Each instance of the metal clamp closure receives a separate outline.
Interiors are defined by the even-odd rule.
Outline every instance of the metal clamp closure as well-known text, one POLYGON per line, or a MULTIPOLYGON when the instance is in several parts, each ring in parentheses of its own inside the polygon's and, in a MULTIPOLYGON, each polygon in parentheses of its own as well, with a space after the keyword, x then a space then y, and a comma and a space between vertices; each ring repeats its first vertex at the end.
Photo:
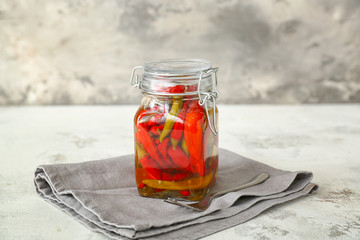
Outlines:
POLYGON ((202 107, 204 104, 207 118, 208 124, 213 134, 217 137, 218 133, 216 118, 216 98, 218 97, 219 93, 217 90, 217 75, 218 67, 215 68, 212 68, 208 70, 203 71, 200 73, 198 85, 198 91, 199 103, 202 107), (203 76, 204 75, 212 74, 213 72, 215 76, 215 82, 214 82, 212 91, 208 92, 202 92, 200 91, 201 83, 203 76), (213 104, 213 121, 212 124, 209 117, 207 101, 208 102, 210 100, 213 104))
POLYGON ((133 68, 131 76, 130 81, 131 86, 135 88, 140 86, 140 82, 137 73, 136 76, 135 80, 134 82, 134 77, 136 70, 145 68, 142 66, 137 66, 133 68))

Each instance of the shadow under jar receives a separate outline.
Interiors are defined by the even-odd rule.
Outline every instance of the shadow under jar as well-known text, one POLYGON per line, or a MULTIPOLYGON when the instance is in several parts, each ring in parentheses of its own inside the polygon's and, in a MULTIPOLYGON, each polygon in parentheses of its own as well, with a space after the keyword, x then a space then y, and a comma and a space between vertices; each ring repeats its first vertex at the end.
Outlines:
POLYGON ((143 66, 135 67, 132 73, 131 80, 132 87, 139 87, 144 96, 140 106, 134 117, 135 151, 135 172, 138 191, 140 195, 146 197, 161 198, 176 197, 194 201, 202 199, 210 190, 216 180, 218 165, 218 110, 216 106, 216 100, 218 93, 216 89, 217 83, 217 68, 212 68, 210 61, 198 59, 173 59, 147 63, 143 66), (135 72, 143 68, 143 73, 140 80, 135 72))

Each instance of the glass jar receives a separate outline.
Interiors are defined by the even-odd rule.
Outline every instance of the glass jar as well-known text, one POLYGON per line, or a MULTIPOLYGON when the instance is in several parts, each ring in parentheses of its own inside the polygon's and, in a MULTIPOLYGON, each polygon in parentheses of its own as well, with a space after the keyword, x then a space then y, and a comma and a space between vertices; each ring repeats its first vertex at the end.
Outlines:
POLYGON ((132 72, 131 83, 133 87, 139 87, 144 96, 140 106, 134 117, 135 151, 135 169, 136 181, 139 194, 144 197, 163 198, 176 197, 196 201, 204 197, 215 183, 218 169, 218 135, 217 128, 218 110, 216 106, 216 100, 218 93, 216 89, 217 83, 217 68, 212 68, 210 61, 195 59, 174 59, 147 63, 143 66, 135 67, 132 72), (142 68, 144 72, 140 80, 135 72, 142 68))

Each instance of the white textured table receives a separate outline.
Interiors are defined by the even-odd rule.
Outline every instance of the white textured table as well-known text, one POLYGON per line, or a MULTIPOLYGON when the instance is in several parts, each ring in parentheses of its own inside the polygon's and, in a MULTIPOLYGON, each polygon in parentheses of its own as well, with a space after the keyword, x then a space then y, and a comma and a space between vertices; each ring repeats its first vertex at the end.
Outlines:
MULTIPOLYGON (((320 185, 318 192, 314 195, 275 207, 248 222, 204 238, 208 240, 223 239, 360 239, 360 105, 262 106, 228 106, 220 106, 220 146, 281 169, 290 170, 309 170, 314 172, 314 181, 320 185)), ((82 240, 107 239, 101 235, 92 232, 82 225, 48 203, 37 197, 33 183, 33 174, 37 165, 44 164, 79 162, 94 159, 99 159, 133 152, 133 144, 132 119, 137 106, 101 106, 97 107, 0 107, 0 239, 15 240, 25 239, 34 240, 50 239, 54 240, 73 239, 82 240)))

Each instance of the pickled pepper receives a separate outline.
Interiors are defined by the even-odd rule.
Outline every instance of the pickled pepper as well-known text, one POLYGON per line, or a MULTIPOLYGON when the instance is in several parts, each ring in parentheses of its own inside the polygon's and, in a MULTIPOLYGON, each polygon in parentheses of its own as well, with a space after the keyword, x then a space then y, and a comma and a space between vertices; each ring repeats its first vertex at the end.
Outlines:
POLYGON ((202 189, 208 186, 210 183, 213 177, 213 171, 212 171, 204 177, 199 177, 186 180, 176 181, 171 181, 157 180, 147 179, 143 180, 143 183, 150 187, 159 189, 176 190, 191 190, 202 189))
POLYGON ((187 88, 183 85, 175 85, 177 86, 170 87, 164 90, 164 92, 173 93, 184 93, 186 89, 187 88))
POLYGON ((164 113, 158 113, 147 110, 142 110, 137 117, 138 121, 137 120, 138 125, 141 125, 146 128, 150 128, 154 126, 162 124, 164 113))
POLYGON ((189 107, 189 109, 186 115, 184 126, 184 137, 190 156, 191 168, 201 176, 204 176, 205 168, 203 156, 203 146, 202 142, 203 134, 202 128, 204 121, 204 115, 203 108, 199 105, 197 101, 193 101, 189 107))
POLYGON ((187 147, 185 139, 183 138, 181 143, 181 147, 187 156, 189 156, 189 152, 187 147))
POLYGON ((136 139, 141 143, 147 152, 151 157, 152 158, 157 161, 160 161, 160 157, 158 152, 157 152, 155 143, 151 137, 149 135, 146 130, 142 125, 138 124, 137 126, 137 130, 135 134, 136 139))
POLYGON ((185 170, 191 170, 190 167, 190 162, 188 157, 178 145, 175 149, 171 146, 168 147, 167 151, 173 163, 179 168, 185 170))
POLYGON ((188 105, 188 101, 185 101, 181 110, 179 114, 173 127, 173 131, 171 131, 170 140, 173 147, 174 148, 178 145, 179 141, 180 141, 183 134, 184 124, 186 113, 188 105))
POLYGON ((161 179, 161 171, 159 168, 159 167, 155 161, 148 155, 146 155, 146 156, 140 159, 139 160, 142 165, 149 175, 150 176, 154 179, 161 179))
POLYGON ((143 146, 142 146, 138 143, 136 141, 136 150, 138 158, 140 159, 146 156, 147 155, 149 154, 144 150, 143 146))
POLYGON ((172 168, 174 167, 172 162, 169 157, 167 153, 167 149, 169 144, 169 140, 167 137, 165 140, 157 145, 158 150, 160 153, 163 160, 162 168, 164 169, 168 168, 172 168))
POLYGON ((162 180, 171 181, 175 181, 182 180, 190 175, 189 174, 189 173, 184 172, 180 173, 171 174, 167 172, 163 172, 162 175, 162 180))
POLYGON ((164 123, 163 125, 153 126, 150 128, 150 132, 155 135, 160 135, 160 134, 164 127, 164 123))
POLYGON ((175 122, 176 117, 179 113, 182 106, 183 102, 182 100, 175 100, 174 98, 173 103, 171 109, 166 119, 164 127, 159 139, 161 143, 163 140, 171 131, 175 122))
POLYGON ((157 114, 149 119, 149 120, 146 124, 147 127, 150 127, 162 124, 163 123, 164 113, 160 113, 162 114, 157 114))
MULTIPOLYGON (((170 133, 174 125, 176 117, 179 113, 181 109, 183 104, 182 97, 176 96, 174 96, 174 98, 172 106, 169 115, 167 116, 164 128, 159 139, 161 143, 165 137, 170 133)), ((186 89, 187 88, 183 85, 175 85, 177 86, 170 87, 166 89, 165 88, 165 92, 174 93, 184 93, 186 89)))

